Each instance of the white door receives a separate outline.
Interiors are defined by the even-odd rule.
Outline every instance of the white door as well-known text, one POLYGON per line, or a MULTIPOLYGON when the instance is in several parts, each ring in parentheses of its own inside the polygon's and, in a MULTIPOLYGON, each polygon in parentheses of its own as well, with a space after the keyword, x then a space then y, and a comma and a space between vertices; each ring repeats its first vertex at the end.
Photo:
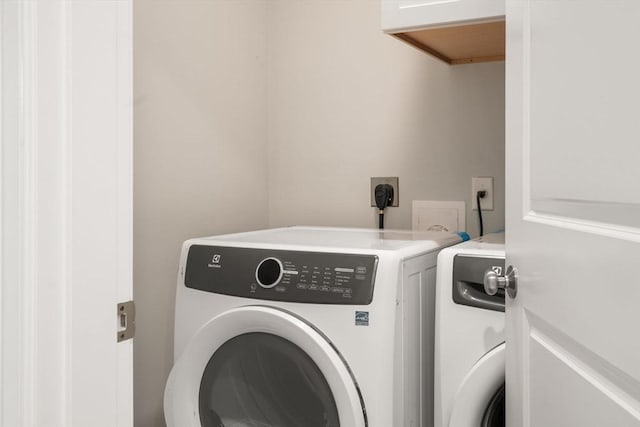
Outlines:
POLYGON ((519 270, 518 296, 507 301, 507 422, 508 426, 565 427, 640 426, 640 271, 640 55, 640 3, 636 0, 575 0, 571 1, 507 0, 507 8, 507 232, 507 262, 519 270))
POLYGON ((0 427, 119 427, 132 425, 132 340, 117 343, 119 324, 116 303, 132 299, 131 261, 132 155, 131 120, 131 42, 131 1, 3 0, 0 4, 0 76, 1 87, 0 121, 1 231, 0 344, 0 427))

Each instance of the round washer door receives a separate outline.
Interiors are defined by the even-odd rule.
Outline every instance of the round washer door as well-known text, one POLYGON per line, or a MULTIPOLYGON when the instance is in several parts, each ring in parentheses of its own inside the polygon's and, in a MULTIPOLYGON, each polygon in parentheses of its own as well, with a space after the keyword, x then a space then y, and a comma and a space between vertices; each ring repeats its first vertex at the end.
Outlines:
POLYGON ((465 377, 455 396, 454 404, 448 426, 453 427, 480 427, 486 418, 486 414, 491 411, 490 405, 497 403, 496 394, 500 393, 505 381, 505 345, 504 342, 481 357, 465 377))
POLYGON ((227 427, 231 426, 292 427, 366 427, 365 413, 358 389, 345 362, 323 335, 304 321, 282 310, 261 306, 247 306, 228 311, 209 321, 192 338, 172 370, 167 383, 164 400, 165 417, 169 427, 227 427))

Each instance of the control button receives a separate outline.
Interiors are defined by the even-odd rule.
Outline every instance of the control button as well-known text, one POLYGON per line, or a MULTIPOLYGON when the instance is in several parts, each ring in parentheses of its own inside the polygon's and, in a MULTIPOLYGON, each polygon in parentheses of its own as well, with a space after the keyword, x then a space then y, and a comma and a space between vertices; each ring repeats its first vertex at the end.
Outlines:
POLYGON ((267 289, 272 288, 280 282, 283 276, 283 267, 281 262, 276 258, 270 257, 264 259, 259 263, 255 274, 257 283, 262 287, 267 289))
POLYGON ((275 289, 276 292, 285 292, 286 290, 287 289, 283 286, 276 286, 275 289))
POLYGON ((328 292, 332 289, 328 286, 322 286, 321 285, 320 290, 326 292, 328 292))
POLYGON ((299 283, 295 286, 299 289, 300 289, 304 290, 308 288, 307 284, 301 283, 299 283))
POLYGON ((285 270, 282 272, 286 275, 298 275, 299 273, 298 271, 294 270, 285 270))
POLYGON ((333 289, 332 287, 332 292, 337 293, 343 293, 344 291, 344 289, 339 287, 334 287, 333 289))
POLYGON ((360 266, 356 267, 356 274, 366 274, 367 268, 364 266, 360 266))
POLYGON ((314 284, 310 284, 312 285, 309 285, 308 289, 311 290, 318 290, 318 286, 314 284))
POLYGON ((355 278, 357 280, 365 280, 366 276, 364 275, 356 275, 355 278))

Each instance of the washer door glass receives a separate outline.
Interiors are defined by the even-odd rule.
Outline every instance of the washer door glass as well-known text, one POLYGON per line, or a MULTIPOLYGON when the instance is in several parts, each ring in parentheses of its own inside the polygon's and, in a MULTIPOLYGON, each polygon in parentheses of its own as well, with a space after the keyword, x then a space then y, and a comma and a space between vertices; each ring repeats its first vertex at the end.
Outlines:
POLYGON ((485 412, 481 426, 482 427, 505 427, 505 408, 506 410, 505 402, 505 384, 502 385, 493 396, 490 401, 485 412))
POLYGON ((336 427, 340 425, 336 404, 326 379, 314 361, 301 349, 290 341, 275 335, 260 332, 243 334, 230 339, 217 350, 208 362, 201 381, 199 393, 199 407, 202 427, 336 427))

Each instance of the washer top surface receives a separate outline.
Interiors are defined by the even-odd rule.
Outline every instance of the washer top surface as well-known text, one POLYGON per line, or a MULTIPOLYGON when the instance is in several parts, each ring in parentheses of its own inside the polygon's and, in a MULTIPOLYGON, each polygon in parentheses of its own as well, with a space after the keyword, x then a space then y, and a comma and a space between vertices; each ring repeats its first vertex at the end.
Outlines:
POLYGON ((449 255, 461 253, 472 255, 503 257, 505 256, 505 232, 493 233, 477 238, 473 239, 451 247, 443 249, 443 253, 441 253, 441 257, 446 257, 448 253, 449 255))
POLYGON ((461 238, 456 233, 438 232, 418 232, 403 230, 387 230, 348 228, 311 227, 296 226, 290 227, 264 230, 194 239, 200 244, 260 247, 269 247, 302 250, 329 248, 333 249, 397 251, 429 251, 460 242, 461 238))

